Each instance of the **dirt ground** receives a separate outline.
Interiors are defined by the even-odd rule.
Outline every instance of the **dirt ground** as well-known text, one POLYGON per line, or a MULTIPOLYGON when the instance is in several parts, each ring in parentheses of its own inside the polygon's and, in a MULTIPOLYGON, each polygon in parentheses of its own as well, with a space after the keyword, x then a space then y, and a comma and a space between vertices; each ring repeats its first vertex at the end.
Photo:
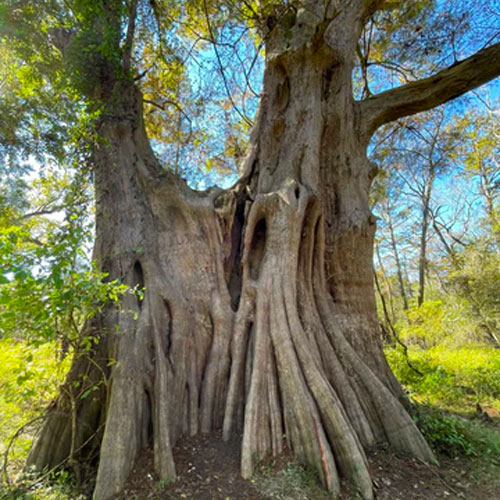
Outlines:
POLYGON ((416 500, 433 499, 500 500, 500 483, 498 475, 500 471, 498 467, 490 471, 482 469, 479 470, 471 460, 463 457, 452 458, 444 456, 439 456, 440 466, 431 466, 419 462, 413 459, 402 459, 390 454, 378 452, 370 457, 377 499, 390 500, 399 498, 416 500))
POLYGON ((152 448, 145 449, 137 461, 124 490, 115 500, 135 500, 152 499, 171 500, 175 499, 226 500, 259 500, 264 498, 252 482, 241 478, 239 466, 239 459, 240 441, 236 438, 231 440, 227 443, 223 442, 220 435, 199 435, 192 438, 183 438, 174 450, 174 458, 178 477, 175 482, 159 481, 153 474, 153 452, 152 448))
MULTIPOLYGON (((288 465, 287 457, 262 465, 253 480, 242 480, 239 471, 239 458, 240 442, 238 437, 225 444, 219 435, 202 435, 183 439, 175 449, 174 455, 178 476, 176 482, 160 481, 153 474, 153 457, 151 448, 144 450, 129 478, 126 488, 115 500, 170 500, 177 499, 204 500, 262 500, 271 499, 294 500, 322 500, 328 498, 307 476, 288 465)), ((379 450, 371 455, 369 459, 377 499, 384 500, 402 499, 409 500, 428 500, 433 499, 500 500, 500 471, 498 467, 487 470, 476 467, 473 460, 466 458, 439 457, 440 466, 430 466, 411 459, 400 458, 385 450, 379 450)), ((359 498, 344 481, 341 500, 354 500, 359 498)))

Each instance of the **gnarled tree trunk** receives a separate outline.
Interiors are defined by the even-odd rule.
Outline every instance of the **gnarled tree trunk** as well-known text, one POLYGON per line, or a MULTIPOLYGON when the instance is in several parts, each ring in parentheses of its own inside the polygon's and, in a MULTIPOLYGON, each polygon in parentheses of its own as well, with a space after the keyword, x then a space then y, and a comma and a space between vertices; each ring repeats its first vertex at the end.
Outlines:
MULTIPOLYGON (((278 23, 268 38, 263 94, 241 180, 232 189, 192 192, 181 179, 160 168, 149 145, 142 121, 142 97, 131 83, 117 83, 108 99, 114 115, 103 116, 99 132, 102 139, 94 150, 97 209, 97 233, 95 257, 100 268, 129 285, 145 287, 143 299, 128 294, 119 313, 109 307, 87 327, 99 340, 91 354, 77 357, 59 399, 50 412, 28 461, 37 467, 55 466, 69 457, 72 464, 100 457, 94 499, 105 500, 121 490, 139 450, 152 441, 154 445, 155 469, 160 478, 176 477, 172 449, 179 437, 222 428, 225 440, 234 432, 242 432, 241 474, 251 476, 256 461, 290 448, 298 459, 312 467, 331 494, 339 493, 339 473, 351 479, 365 499, 374 498, 365 452, 380 441, 427 462, 434 456, 405 409, 402 391, 386 364, 378 337, 372 278, 372 249, 375 221, 369 210, 368 194, 374 171, 366 157, 366 144, 374 128, 397 115, 383 98, 362 107, 352 99, 351 78, 356 43, 364 20, 376 2, 358 0, 339 12, 311 3, 284 26, 278 23), (88 398, 73 401, 74 381, 90 387, 106 376, 110 379, 88 398)), ((399 105, 409 113, 415 91, 412 86, 399 105)))

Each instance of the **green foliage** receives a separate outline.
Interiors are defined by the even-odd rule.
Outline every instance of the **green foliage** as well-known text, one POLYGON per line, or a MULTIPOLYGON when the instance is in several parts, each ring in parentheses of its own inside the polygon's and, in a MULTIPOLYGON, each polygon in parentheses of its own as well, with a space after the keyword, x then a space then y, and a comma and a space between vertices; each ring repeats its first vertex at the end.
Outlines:
POLYGON ((411 397, 417 401, 443 405, 448 408, 462 411, 467 401, 471 407, 477 402, 486 403, 500 407, 500 353, 498 349, 482 345, 470 345, 462 348, 435 347, 427 350, 409 347, 409 357, 411 362, 424 376, 419 375, 408 366, 400 349, 392 348, 386 349, 386 355, 390 365, 395 374, 405 387, 411 397))
POLYGON ((453 456, 462 455, 479 457, 500 466, 500 435, 493 425, 482 423, 476 409, 477 403, 496 412, 500 409, 500 352, 496 349, 482 345, 470 345, 455 349, 443 346, 426 349, 410 347, 408 354, 412 365, 423 374, 418 374, 409 367, 400 348, 386 348, 386 355, 392 370, 403 385, 412 400, 416 403, 414 420, 431 446, 438 452, 453 456))
POLYGON ((0 76, 2 95, 0 111, 5 119, 0 122, 0 337, 10 337, 38 342, 64 338, 75 346, 81 341, 81 327, 84 321, 99 310, 108 300, 116 300, 126 289, 117 282, 106 282, 106 276, 95 269, 89 262, 89 250, 93 229, 89 216, 91 199, 88 169, 90 146, 95 140, 93 129, 99 114, 98 110, 90 112, 77 85, 70 83, 76 68, 67 68, 63 55, 66 49, 53 45, 57 29, 67 33, 77 17, 80 30, 91 23, 84 15, 102 3, 73 2, 64 6, 58 0, 46 0, 36 4, 8 0, 3 3, 0 13, 0 76))
POLYGON ((448 264, 441 264, 438 270, 443 276, 439 285, 429 282, 427 292, 428 299, 419 307, 413 303, 407 312, 399 311, 399 320, 395 323, 402 341, 418 345, 423 348, 445 345, 453 348, 473 343, 483 342, 497 346, 500 341, 500 255, 486 243, 478 241, 455 255, 453 267, 448 264))
POLYGON ((489 246, 495 246, 498 252, 500 248, 500 192, 499 187, 500 165, 497 159, 500 153, 500 144, 498 140, 498 132, 500 121, 498 114, 489 109, 487 113, 472 112, 458 121, 457 132, 461 138, 457 148, 456 156, 464 165, 462 174, 466 179, 479 184, 479 190, 485 215, 481 220, 489 231, 489 246))
POLYGON ((473 446, 467 436, 465 423, 456 417, 448 415, 430 408, 420 407, 415 421, 428 442, 434 450, 454 456, 463 453, 467 455, 473 454, 474 450, 473 446))
POLYGON ((89 497, 83 494, 79 494, 65 471, 60 471, 51 475, 44 480, 33 482, 32 486, 28 487, 19 484, 7 485, 0 485, 0 500, 84 500, 89 497))
POLYGON ((500 466, 500 435, 480 424, 463 418, 447 414, 429 406, 418 406, 415 421, 431 446, 437 451, 452 456, 456 456, 460 454, 480 456, 486 456, 488 460, 500 466))
POLYGON ((97 271, 89 262, 87 245, 91 240, 92 228, 85 214, 88 204, 87 186, 79 180, 53 174, 33 181, 31 192, 27 187, 23 194, 29 207, 32 211, 29 215, 10 206, 0 206, 0 337, 11 337, 42 341, 64 338, 75 343, 80 341, 81 328, 84 321, 100 311, 108 301, 117 301, 128 288, 117 281, 106 281, 106 275, 97 271))
POLYGON ((475 322, 475 329, 479 337, 486 341, 500 343, 500 254, 492 245, 492 241, 485 240, 471 245, 457 256, 459 263, 456 269, 452 270, 448 276, 449 284, 455 292, 467 305, 468 316, 475 322))
POLYGON ((68 132, 78 115, 75 106, 79 101, 79 96, 67 86, 66 76, 62 70, 62 62, 61 55, 50 42, 50 30, 61 22, 61 13, 57 1, 48 0, 36 3, 36 9, 32 2, 9 1, 4 1, 0 13, 0 76, 2 96, 0 100, 0 111, 2 118, 0 125, 0 163, 6 169, 19 168, 29 157, 41 161, 45 156, 60 161, 67 155, 68 132))
POLYGON ((445 339, 449 331, 449 323, 454 320, 446 314, 442 300, 426 301, 419 307, 412 307, 407 313, 407 321, 403 321, 398 325, 401 339, 406 342, 410 341, 416 343, 425 347, 437 345, 445 339))
MULTIPOLYGON (((2 417, 2 425, 0 429, 0 453, 2 457, 11 439, 18 430, 35 418, 39 416, 56 394, 57 387, 62 381, 69 367, 70 357, 66 358, 62 361, 58 359, 56 343, 52 342, 42 344, 37 346, 11 339, 0 339, 0 350, 2 354, 2 362, 0 366, 0 413, 2 417)), ((19 470, 24 464, 31 442, 34 426, 30 426, 15 440, 9 454, 9 470, 19 470)))
POLYGON ((401 319, 395 324, 400 337, 405 343, 417 345, 422 348, 430 348, 438 346, 445 346, 454 348, 470 344, 475 344, 485 340, 481 330, 480 319, 476 317, 471 307, 471 303, 464 298, 450 294, 435 300, 427 300, 419 307, 412 304, 406 313, 401 312, 401 319))
POLYGON ((385 321, 393 325, 399 338, 408 348, 406 352, 401 346, 386 347, 386 354, 391 367, 411 398, 418 403, 417 423, 428 441, 437 451, 454 455, 483 456, 492 462, 500 457, 500 439, 493 427, 479 422, 478 418, 495 420, 500 408, 500 364, 499 339, 500 283, 496 204, 498 200, 498 170, 495 159, 495 149, 498 144, 491 129, 485 126, 487 114, 472 116, 444 127, 445 137, 434 135, 435 141, 424 141, 421 147, 417 145, 424 136, 420 128, 416 135, 417 139, 412 148, 401 147, 402 141, 393 134, 391 142, 382 143, 377 152, 379 159, 395 158, 399 174, 387 170, 380 181, 374 201, 380 209, 382 220, 378 254, 380 291, 386 303, 385 321), (415 261, 417 245, 410 242, 423 222, 422 210, 410 200, 420 200, 425 191, 426 170, 418 167, 418 159, 430 143, 436 156, 432 161, 434 166, 444 159, 453 176, 444 171, 429 198, 429 212, 425 269, 425 301, 417 307, 416 298, 420 276, 415 261), (474 203, 475 215, 468 218, 453 206, 461 199, 464 206, 474 203), (453 190, 457 169, 467 181, 457 196, 453 190), (408 306, 404 307, 401 290, 404 285, 408 306), (405 180, 403 172, 412 172, 405 180))

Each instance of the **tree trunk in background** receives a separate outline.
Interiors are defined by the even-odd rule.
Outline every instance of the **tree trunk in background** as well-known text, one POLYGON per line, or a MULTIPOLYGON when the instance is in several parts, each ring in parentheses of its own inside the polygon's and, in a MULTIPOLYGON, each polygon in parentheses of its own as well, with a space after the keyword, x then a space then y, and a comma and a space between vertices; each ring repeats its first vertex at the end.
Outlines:
POLYGON ((495 174, 487 171, 488 170, 484 163, 484 159, 479 155, 477 165, 480 181, 480 191, 485 203, 488 222, 495 238, 495 242, 498 250, 500 251, 500 230, 498 220, 498 211, 495 207, 495 201, 496 195, 492 187, 496 185, 495 180, 495 174))
POLYGON ((408 311, 408 300, 406 294, 401 263, 399 256, 392 218, 389 205, 386 203, 386 210, 388 227, 389 229, 391 246, 396 265, 396 269, 397 273, 398 281, 403 302, 403 307, 404 311, 408 311))
POLYGON ((429 160, 429 176, 422 187, 422 197, 421 201, 422 205, 422 215, 420 239, 419 250, 419 258, 418 273, 419 277, 418 286, 418 292, 417 303, 419 307, 423 304, 425 297, 425 283, 427 267, 427 235, 429 227, 431 214, 430 211, 431 196, 435 175, 435 166, 431 158, 429 160))
POLYGON ((362 23, 355 8, 338 15, 327 28, 338 35, 338 45, 324 43, 322 28, 307 12, 298 15, 291 28, 276 27, 268 43, 262 99, 245 164, 245 173, 233 189, 192 192, 183 181, 158 166, 144 131, 141 94, 130 84, 116 84, 112 93, 113 117, 103 117, 94 156, 97 209, 97 236, 94 255, 101 270, 131 286, 145 287, 144 298, 127 295, 119 311, 109 308, 87 326, 98 341, 92 353, 77 357, 66 383, 30 455, 29 463, 39 468, 56 466, 69 457, 72 464, 99 460, 94 499, 105 500, 121 490, 140 449, 153 442, 155 470, 160 478, 175 478, 172 448, 180 437, 222 428, 224 439, 242 431, 242 476, 250 477, 256 461, 291 448, 297 459, 313 468, 326 488, 338 495, 340 474, 352 481, 364 499, 374 498, 365 452, 380 442, 427 462, 434 457, 404 407, 404 394, 385 361, 378 333, 372 274, 372 257, 375 220, 369 209, 368 193, 374 171, 366 157, 366 140, 350 87, 355 45, 362 23), (74 382, 99 388, 71 407, 74 382))

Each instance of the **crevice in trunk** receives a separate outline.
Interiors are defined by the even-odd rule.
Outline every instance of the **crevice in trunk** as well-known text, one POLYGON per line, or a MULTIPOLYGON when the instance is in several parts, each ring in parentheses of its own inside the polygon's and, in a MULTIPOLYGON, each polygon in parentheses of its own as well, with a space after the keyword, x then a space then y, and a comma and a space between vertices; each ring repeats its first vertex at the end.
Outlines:
POLYGON ((143 427, 145 431, 145 435, 144 444, 149 445, 154 442, 154 437, 153 414, 153 404, 151 395, 149 391, 145 389, 145 408, 144 412, 145 420, 145 426, 143 427))
POLYGON ((233 311, 237 311, 240 301, 241 296, 242 270, 241 262, 242 254, 243 234, 245 223, 245 212, 247 205, 247 198, 242 195, 237 202, 231 232, 231 253, 224 266, 230 269, 228 283, 228 289, 231 299, 231 306, 233 311))
POLYGON ((134 263, 133 270, 133 286, 136 290, 136 295, 138 308, 141 309, 143 303, 145 291, 144 290, 145 283, 144 279, 144 275, 142 266, 139 260, 134 263))
POLYGON ((172 311, 170 305, 167 300, 163 299, 163 304, 166 312, 167 320, 167 325, 165 335, 165 353, 168 358, 169 356, 172 340, 172 332, 173 322, 172 311))
POLYGON ((251 243, 250 248, 248 253, 249 257, 249 272, 251 279, 258 280, 265 252, 266 242, 266 222, 265 218, 261 218, 255 226, 251 243))

